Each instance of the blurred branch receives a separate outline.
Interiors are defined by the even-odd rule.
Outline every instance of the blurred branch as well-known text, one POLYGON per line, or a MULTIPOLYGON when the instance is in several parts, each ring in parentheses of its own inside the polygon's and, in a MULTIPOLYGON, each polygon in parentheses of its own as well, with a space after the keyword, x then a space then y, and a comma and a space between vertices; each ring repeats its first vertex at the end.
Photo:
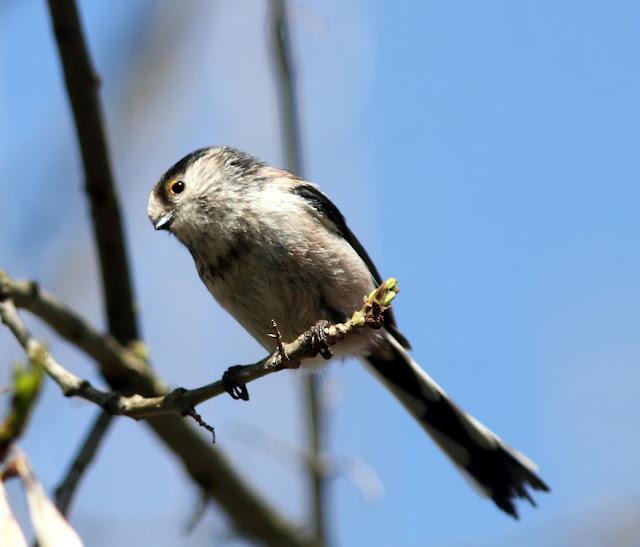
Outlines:
MULTIPOLYGON (((101 373, 108 378, 120 378, 134 385, 136 392, 141 392, 143 385, 156 380, 146 361, 135 351, 120 344, 113 336, 99 332, 56 297, 32 281, 14 280, 0 270, 0 297, 11 298, 17 307, 25 309, 44 321, 59 335, 83 351, 99 364, 101 373)), ((154 385, 153 390, 159 392, 166 391, 166 386, 158 382, 154 385)))
MULTIPOLYGON (((286 1, 282 0, 272 0, 272 27, 273 49, 278 75, 276 79, 278 84, 284 148, 286 153, 286 168, 299 176, 304 178, 304 166, 302 148, 300 109, 297 92, 296 71, 293 56, 286 1)), ((316 375, 308 375, 303 379, 307 418, 308 447, 309 453, 307 471, 310 483, 311 519, 313 532, 321 543, 327 544, 327 528, 326 515, 327 497, 325 476, 314 462, 321 461, 323 454, 323 442, 325 426, 320 394, 321 378, 316 375)))
POLYGON ((320 389, 322 380, 319 376, 309 375, 303 379, 304 385, 305 398, 307 405, 307 421, 308 449, 309 453, 307 471, 310 480, 311 500, 312 521, 314 533, 322 544, 327 544, 327 520, 326 516, 327 498, 327 475, 323 473, 322 466, 317 463, 323 461, 323 444, 325 425, 324 414, 321 404, 321 398, 320 389))
MULTIPOLYGON (((83 542, 75 531, 57 509, 49 498, 40 482, 37 478, 24 453, 17 451, 16 455, 7 464, 2 470, 2 480, 17 476, 21 480, 28 507, 31 524, 35 537, 34 545, 42 547, 83 547, 83 542)), ((6 543, 6 547, 15 547, 13 543, 6 543)))
POLYGON ((67 515, 68 509, 77 488, 87 468, 92 462, 99 448, 101 439, 103 438, 111 421, 111 415, 101 410, 96 418, 71 465, 69 467, 64 479, 55 490, 55 503, 62 515, 67 515))
MULTIPOLYGON (((92 66, 76 6, 74 0, 49 0, 49 8, 54 32, 59 53, 81 153, 85 180, 85 190, 90 206, 94 236, 98 252, 102 283, 104 304, 110 333, 124 345, 139 338, 134 308, 133 293, 121 214, 114 183, 99 99, 99 79, 92 66)), ((100 420, 101 428, 93 431, 86 437, 93 444, 81 447, 77 454, 95 453, 110 424, 111 418, 107 414, 100 420)), ((71 482, 70 477, 65 478, 68 505, 73 493, 69 489, 78 485, 80 480, 79 476, 71 482)), ((84 471, 88 469, 89 459, 85 464, 75 461, 69 468, 84 471)), ((125 388, 120 378, 109 378, 113 385, 125 388)))
POLYGON ((273 52, 277 73, 276 82, 278 86, 279 106, 281 115, 286 168, 299 176, 303 176, 304 166, 302 150, 301 127, 296 82, 296 71, 293 59, 286 4, 283 0, 271 0, 271 12, 273 47, 273 52))
POLYGON ((100 264, 104 300, 110 333, 123 344, 139 338, 134 308, 134 302, 121 214, 114 183, 102 118, 99 96, 99 79, 91 64, 77 9, 74 0, 48 0, 53 28, 59 52, 81 153, 85 180, 85 188, 91 209, 94 233, 100 264))
POLYGON ((319 459, 299 447, 290 445, 284 440, 269 432, 260 429, 247 422, 233 425, 233 437, 256 450, 261 454, 271 456, 274 461, 284 465, 292 465, 298 468, 314 466, 327 481, 342 476, 356 487, 367 502, 372 502, 381 497, 384 490, 381 482, 374 469, 359 459, 350 457, 325 454, 319 459))

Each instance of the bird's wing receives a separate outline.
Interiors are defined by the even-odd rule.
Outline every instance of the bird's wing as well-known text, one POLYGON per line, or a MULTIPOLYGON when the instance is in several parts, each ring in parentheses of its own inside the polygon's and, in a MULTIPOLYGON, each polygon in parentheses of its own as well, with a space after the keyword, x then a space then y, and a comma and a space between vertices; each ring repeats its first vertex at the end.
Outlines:
MULTIPOLYGON (((292 192, 299 196, 307 202, 309 206, 331 222, 335 227, 336 233, 340 235, 354 250, 365 263, 377 285, 382 284, 382 279, 374 263, 362 245, 347 225, 343 215, 327 196, 320 191, 317 187, 311 184, 301 181, 301 183, 293 188, 292 192)), ((385 314, 385 327, 403 347, 410 349, 410 343, 398 330, 392 310, 390 308, 385 314)))

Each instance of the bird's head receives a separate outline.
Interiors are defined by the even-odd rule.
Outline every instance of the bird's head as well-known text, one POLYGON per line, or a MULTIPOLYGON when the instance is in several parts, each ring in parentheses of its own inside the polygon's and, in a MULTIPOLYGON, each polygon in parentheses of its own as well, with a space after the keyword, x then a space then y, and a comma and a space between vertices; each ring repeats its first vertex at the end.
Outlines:
POLYGON ((231 204, 241 199, 244 191, 248 186, 255 185, 256 178, 264 164, 247 154, 226 146, 218 146, 196 150, 184 157, 169 169, 154 186, 149 198, 147 210, 148 217, 156 230, 168 230, 184 243, 188 243, 200 229, 205 229, 222 216, 231 204))

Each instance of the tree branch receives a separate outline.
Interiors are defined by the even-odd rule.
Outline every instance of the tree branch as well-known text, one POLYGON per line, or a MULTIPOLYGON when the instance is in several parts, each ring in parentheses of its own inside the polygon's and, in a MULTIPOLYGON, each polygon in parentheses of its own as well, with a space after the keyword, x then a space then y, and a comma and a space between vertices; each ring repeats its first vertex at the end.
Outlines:
MULTIPOLYGON (((165 394, 152 397, 138 395, 124 396, 115 391, 108 392, 97 389, 89 382, 77 376, 65 368, 35 339, 21 319, 12 300, 5 297, 0 303, 0 317, 24 349, 30 361, 39 366, 58 384, 65 396, 76 396, 97 404, 111 415, 121 415, 136 419, 174 413, 192 416, 201 425, 206 426, 195 412, 195 406, 228 391, 228 382, 225 374, 222 379, 194 389, 177 388, 165 394)), ((396 280, 390 279, 383 283, 366 297, 361 309, 356 311, 349 320, 343 323, 313 326, 288 344, 278 340, 278 347, 272 354, 253 364, 233 367, 233 380, 243 385, 286 368, 298 368, 304 359, 314 357, 328 345, 333 346, 348 337, 354 330, 367 327, 381 328, 383 319, 383 313, 397 292, 396 280)), ((0 298, 6 293, 0 283, 0 298)))
MULTIPOLYGON (((223 455, 216 450, 191 428, 177 414, 149 417, 147 422, 156 435, 182 462, 186 471, 205 493, 216 501, 228 515, 239 532, 259 539, 267 544, 285 547, 318 547, 317 541, 305 539, 265 503, 238 475, 223 455)), ((129 385, 137 386, 136 392, 144 394, 161 395, 167 392, 163 382, 155 376, 144 361, 108 335, 102 335, 52 295, 30 281, 12 281, 3 271, 0 275, 0 300, 9 298, 44 321, 62 337, 96 360, 102 369, 111 369, 129 380, 129 385)), ((356 321, 366 321, 366 317, 359 316, 356 321)), ((380 303, 388 305, 390 301, 380 303)))
MULTIPOLYGON (((59 335, 86 353, 99 365, 101 373, 107 378, 119 378, 118 383, 125 382, 132 385, 133 391, 138 393, 151 391, 156 394, 166 391, 166 386, 157 379, 146 361, 133 349, 125 347, 109 334, 103 334, 98 331, 53 295, 32 281, 12 280, 4 271, 0 270, 0 297, 10 298, 16 306, 27 310, 45 322, 59 335), (152 384, 153 388, 149 390, 148 384, 152 384)), ((133 348, 140 348, 139 344, 133 348)))
POLYGON ((296 175, 303 176, 304 164, 301 141, 301 127, 296 82, 296 70, 292 58, 291 43, 286 6, 284 0, 271 0, 271 13, 273 48, 273 54, 278 76, 276 82, 279 88, 279 104, 285 154, 286 167, 296 175))
POLYGON ((69 468, 63 480, 55 490, 55 503, 62 515, 66 516, 71 502, 78 486, 87 468, 92 462, 97 452, 101 442, 111 422, 112 416, 104 411, 100 411, 97 416, 72 463, 69 468))
POLYGON ((91 210, 93 230, 98 252, 103 289, 103 297, 110 333, 124 344, 139 338, 122 219, 114 183, 102 118, 99 96, 99 79, 92 66, 74 0, 48 0, 49 8, 54 32, 59 53, 81 153, 85 180, 85 187, 91 210))

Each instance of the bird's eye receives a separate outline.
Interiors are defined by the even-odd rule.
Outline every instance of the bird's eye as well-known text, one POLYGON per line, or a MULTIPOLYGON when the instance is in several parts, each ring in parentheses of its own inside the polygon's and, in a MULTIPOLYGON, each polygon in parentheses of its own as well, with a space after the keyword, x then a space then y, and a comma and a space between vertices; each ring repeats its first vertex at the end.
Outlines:
POLYGON ((173 194, 180 194, 185 188, 185 183, 182 181, 176 181, 171 184, 170 189, 173 194))

